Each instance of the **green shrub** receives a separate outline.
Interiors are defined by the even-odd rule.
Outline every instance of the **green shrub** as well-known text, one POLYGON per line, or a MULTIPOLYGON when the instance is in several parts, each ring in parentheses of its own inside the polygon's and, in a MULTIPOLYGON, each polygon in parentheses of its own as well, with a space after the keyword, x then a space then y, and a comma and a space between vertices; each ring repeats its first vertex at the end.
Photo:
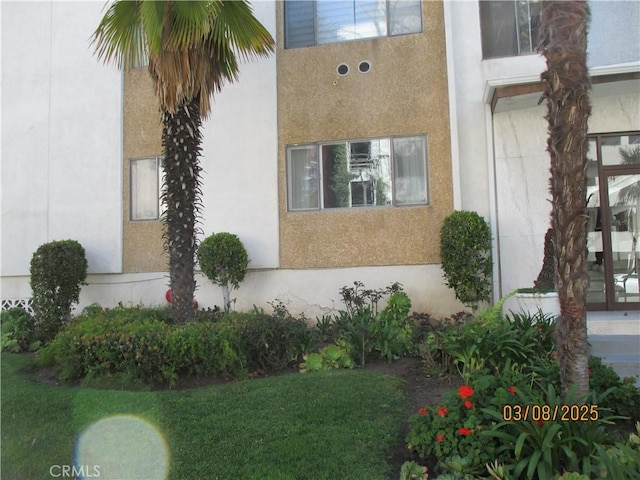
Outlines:
POLYGON ((557 373, 557 366, 552 354, 554 347, 552 335, 553 327, 553 318, 541 312, 535 314, 523 313, 500 317, 501 303, 507 296, 495 305, 478 313, 469 320, 462 323, 457 322, 441 323, 426 334, 418 346, 418 350, 426 367, 433 371, 452 373, 457 371, 466 382, 471 373, 485 371, 499 375, 506 365, 513 369, 553 376, 557 373))
POLYGON ((608 392, 602 401, 602 406, 610 409, 617 414, 628 417, 634 422, 640 420, 640 390, 635 385, 635 378, 630 378, 620 379, 619 375, 615 372, 611 366, 603 364, 601 358, 592 356, 589 358, 590 384, 590 390, 599 395, 608 392))
POLYGON ((260 312, 252 313, 232 313, 221 322, 228 323, 236 330, 239 337, 240 347, 249 369, 264 372, 282 370, 299 361, 303 354, 309 350, 311 342, 311 335, 304 320, 282 315, 270 315, 260 312))
POLYGON ((7 350, 13 352, 17 352, 29 350, 36 350, 40 344, 35 338, 35 330, 34 319, 24 308, 15 307, 0 313, 0 320, 2 336, 2 351, 7 350))
POLYGON ((87 277, 87 262, 84 249, 76 240, 64 240, 51 242, 41 245, 33 255, 30 267, 34 314, 38 335, 43 344, 51 341, 63 324, 70 319, 72 305, 78 302, 81 286, 87 277))
POLYGON ((159 309, 131 308, 118 308, 111 310, 105 310, 77 317, 47 346, 40 351, 40 363, 57 365, 63 380, 121 375, 132 380, 147 383, 165 383, 174 384, 179 376, 202 375, 240 375, 247 363, 240 353, 239 337, 232 327, 219 323, 202 322, 176 326, 168 324, 152 314, 159 309))
POLYGON ((480 301, 490 301, 492 285, 491 233, 487 222, 475 212, 463 211, 455 211, 445 219, 441 231, 441 248, 440 248, 442 268, 448 286, 454 289, 457 298, 463 303, 475 308, 480 301))
POLYGON ((39 361, 44 364, 55 365, 59 368, 61 378, 66 380, 120 376, 139 383, 167 383, 171 385, 180 377, 208 375, 217 376, 242 376, 249 369, 265 372, 283 369, 298 361, 309 348, 311 337, 304 321, 288 316, 268 315, 263 313, 231 314, 217 321, 202 320, 188 324, 172 325, 166 321, 166 310, 140 307, 128 308, 119 307, 111 310, 94 308, 71 321, 39 355, 39 361))
POLYGON ((223 232, 208 236, 202 242, 197 249, 197 258, 202 271, 211 282, 222 287, 224 300, 224 311, 229 311, 231 302, 229 294, 229 289, 238 288, 240 282, 244 279, 248 266, 249 258, 245 248, 240 239, 234 234, 223 232))

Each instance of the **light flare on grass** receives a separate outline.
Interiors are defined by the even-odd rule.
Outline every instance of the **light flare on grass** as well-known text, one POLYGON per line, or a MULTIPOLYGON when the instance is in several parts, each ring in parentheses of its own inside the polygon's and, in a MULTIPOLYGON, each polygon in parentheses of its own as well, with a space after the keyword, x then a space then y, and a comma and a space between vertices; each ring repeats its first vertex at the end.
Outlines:
POLYGON ((83 468, 88 471, 99 472, 100 480, 121 479, 131 479, 163 480, 167 478, 169 467, 169 450, 163 434, 154 426, 144 419, 131 415, 118 415, 101 419, 86 428, 78 438, 76 445, 75 458, 75 464, 78 469, 83 468))

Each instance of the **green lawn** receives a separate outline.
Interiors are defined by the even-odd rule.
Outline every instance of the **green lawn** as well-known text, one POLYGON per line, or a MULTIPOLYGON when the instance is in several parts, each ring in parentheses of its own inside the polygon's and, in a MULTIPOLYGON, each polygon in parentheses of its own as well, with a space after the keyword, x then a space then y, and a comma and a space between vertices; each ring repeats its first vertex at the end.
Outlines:
POLYGON ((400 429, 403 418, 404 398, 396 378, 365 370, 345 370, 302 375, 295 374, 181 391, 126 391, 42 385, 19 372, 30 361, 27 356, 2 353, 1 403, 2 478, 18 480, 60 478, 77 455, 77 469, 82 467, 85 478, 109 479, 114 478, 225 479, 383 480, 400 472, 390 472, 386 459, 392 448, 402 441, 400 429))

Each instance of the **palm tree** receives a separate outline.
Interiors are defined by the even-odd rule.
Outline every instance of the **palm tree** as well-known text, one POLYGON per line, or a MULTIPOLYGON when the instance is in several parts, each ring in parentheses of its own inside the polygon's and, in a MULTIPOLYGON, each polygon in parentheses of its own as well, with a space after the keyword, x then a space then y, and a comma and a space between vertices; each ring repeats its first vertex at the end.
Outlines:
POLYGON ((274 51, 274 39, 253 15, 250 5, 245 1, 186 1, 118 0, 109 7, 93 36, 97 56, 106 62, 114 62, 121 69, 141 61, 148 55, 150 73, 162 113, 165 190, 163 197, 166 212, 163 217, 165 244, 168 251, 174 322, 184 322, 193 319, 192 301, 195 289, 196 224, 200 207, 200 183, 201 121, 210 114, 212 95, 220 91, 224 83, 237 80, 239 71, 238 56, 245 60, 256 57, 265 57, 274 51))
POLYGON ((548 140, 547 149, 550 155, 550 189, 552 196, 551 225, 554 231, 556 285, 560 302, 561 312, 556 322, 556 343, 563 390, 565 394, 571 385, 575 385, 579 396, 583 398, 589 391, 588 368, 588 353, 586 318, 586 297, 589 280, 586 264, 586 251, 587 227, 586 202, 587 122, 590 112, 588 93, 590 84, 586 62, 587 34, 590 17, 587 1, 543 1, 541 5, 541 21, 539 50, 546 58, 547 70, 540 76, 545 85, 544 97, 547 101, 548 140))

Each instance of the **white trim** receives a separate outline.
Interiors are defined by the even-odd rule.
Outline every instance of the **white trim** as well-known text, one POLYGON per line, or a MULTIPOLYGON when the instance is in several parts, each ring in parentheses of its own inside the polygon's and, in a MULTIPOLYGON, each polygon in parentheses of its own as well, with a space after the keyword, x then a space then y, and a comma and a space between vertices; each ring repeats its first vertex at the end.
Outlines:
MULTIPOLYGON (((528 84, 540 82, 540 75, 529 75, 525 76, 488 79, 485 83, 483 94, 483 101, 486 105, 491 103, 496 89, 501 87, 528 84)), ((640 62, 631 62, 629 63, 596 67, 589 69, 589 73, 590 77, 597 77, 610 75, 634 73, 640 72, 640 62)))
POLYGON ((497 193, 495 170, 494 136, 493 125, 493 116, 490 105, 485 105, 485 125, 486 150, 488 175, 489 201, 489 219, 490 229, 493 237, 492 242, 493 276, 493 301, 497 302, 503 295, 502 289, 500 256, 498 210, 496 197, 497 193))

